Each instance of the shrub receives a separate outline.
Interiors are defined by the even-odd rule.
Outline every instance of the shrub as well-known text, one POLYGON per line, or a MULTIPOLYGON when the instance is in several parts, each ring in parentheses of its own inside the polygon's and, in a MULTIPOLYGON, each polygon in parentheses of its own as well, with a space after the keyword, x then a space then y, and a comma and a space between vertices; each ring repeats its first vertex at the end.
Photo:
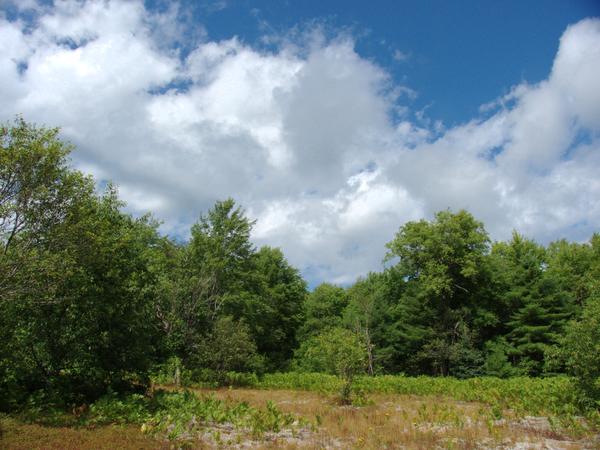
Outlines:
POLYGON ((304 348, 303 353, 296 363, 298 367, 308 371, 321 371, 339 376, 344 382, 340 392, 340 399, 343 404, 347 404, 351 402, 352 381, 356 375, 365 371, 367 359, 367 351, 365 343, 354 333, 344 328, 334 327, 310 339, 304 348))
POLYGON ((584 307, 580 320, 571 322, 567 325, 565 336, 562 341, 562 352, 568 373, 573 376, 582 401, 586 407, 593 407, 598 408, 600 404, 600 295, 588 300, 584 307))

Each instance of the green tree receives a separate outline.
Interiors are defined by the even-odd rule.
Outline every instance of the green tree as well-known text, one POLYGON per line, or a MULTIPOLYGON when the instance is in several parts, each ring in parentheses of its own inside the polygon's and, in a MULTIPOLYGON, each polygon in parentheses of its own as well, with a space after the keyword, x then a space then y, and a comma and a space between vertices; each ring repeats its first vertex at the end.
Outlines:
POLYGON ((212 209, 195 224, 191 227, 191 239, 189 243, 185 264, 189 271, 198 276, 198 282, 201 288, 211 320, 215 320, 221 311, 235 316, 236 310, 237 297, 241 293, 248 290, 248 282, 254 268, 253 256, 255 249, 250 240, 250 233, 254 222, 246 218, 242 209, 236 206, 232 199, 217 202, 212 209), (228 303, 233 303, 229 308, 228 303))
MULTIPOLYGON (((600 296, 596 292, 584 305, 580 320, 570 321, 566 328, 565 336, 561 340, 561 352, 566 364, 567 371, 575 380, 580 391, 584 404, 597 409, 600 405, 600 296)), ((593 289, 599 292, 597 284, 593 289)))
POLYGON ((498 359, 500 348, 506 350, 512 361, 524 373, 539 373, 543 364, 543 356, 549 340, 547 324, 551 321, 544 306, 542 289, 544 273, 547 263, 547 254, 543 247, 513 231, 512 241, 494 243, 490 257, 490 263, 492 267, 492 283, 494 287, 497 307, 496 312, 500 319, 497 328, 498 336, 504 336, 509 343, 509 347, 496 347, 494 355, 498 359))
MULTIPOLYGON (((464 343, 463 354, 475 351, 476 337, 472 331, 458 334, 456 330, 472 330, 473 324, 483 324, 495 320, 488 300, 481 295, 488 280, 486 261, 489 250, 489 238, 481 222, 477 221, 467 212, 463 210, 456 213, 445 211, 437 213, 433 221, 409 222, 402 226, 392 241, 387 244, 388 252, 386 260, 397 261, 394 269, 406 282, 404 293, 395 308, 402 325, 396 329, 422 348, 413 358, 413 365, 422 370, 444 374, 452 372, 450 350, 460 342, 464 343), (461 337, 469 334, 469 339, 461 337)), ((461 365, 470 359, 474 365, 479 358, 462 358, 461 365)))
POLYGON ((350 403, 352 384, 355 376, 365 371, 367 363, 367 349, 363 339, 355 333, 345 328, 334 327, 328 329, 304 342, 299 350, 295 364, 295 369, 310 372, 323 372, 336 375, 344 380, 344 385, 341 392, 341 399, 343 403, 350 403))
POLYGON ((231 316, 227 316, 218 318, 212 330, 205 342, 203 353, 200 357, 202 362, 202 366, 216 371, 218 375, 222 375, 227 372, 232 371, 242 372, 249 371, 261 371, 262 367, 262 361, 257 352, 256 346, 250 332, 249 328, 244 322, 236 321, 231 316))
POLYGON ((0 125, 0 248, 0 302, 12 299, 20 293, 33 289, 39 282, 37 275, 31 268, 31 259, 35 257, 35 247, 50 235, 53 227, 62 222, 74 202, 82 196, 89 196, 92 188, 90 182, 79 173, 69 169, 67 157, 71 150, 71 146, 58 139, 59 129, 39 128, 26 122, 21 118, 17 118, 14 125, 0 125))
POLYGON ((254 278, 254 248, 249 239, 252 224, 232 199, 218 202, 191 227, 191 238, 189 242, 173 249, 168 276, 161 280, 162 290, 157 307, 169 348, 188 366, 195 366, 199 365, 198 358, 205 341, 213 330, 214 325, 220 317, 231 316, 236 320, 243 318, 249 293, 254 296, 255 287, 252 283, 254 278), (251 293, 250 286, 254 289, 251 293))
POLYGON ((343 288, 327 283, 323 283, 315 288, 306 298, 304 305, 304 322, 298 331, 298 341, 302 342, 328 328, 341 326, 343 317, 344 310, 348 304, 348 297, 347 293, 343 288))
POLYGON ((257 345, 258 351, 266 357, 270 369, 283 370, 293 355, 293 351, 297 347, 296 334, 303 320, 303 304, 307 294, 305 282, 300 275, 297 269, 289 264, 280 249, 263 246, 255 255, 255 267, 257 280, 259 284, 259 295, 253 296, 244 318, 251 326, 257 345))
POLYGON ((94 194, 94 181, 67 167, 68 146, 59 141, 56 130, 38 129, 19 120, 15 128, 4 132, 5 140, 3 151, 12 146, 17 148, 2 154, 6 161, 11 161, 11 152, 17 154, 13 172, 19 181, 12 185, 11 200, 3 203, 3 212, 12 224, 8 235, 4 235, 3 270, 12 265, 18 269, 2 280, 11 287, 9 299, 3 295, 0 304, 0 325, 2 337, 0 344, 0 391, 9 406, 36 390, 59 394, 64 401, 96 398, 109 388, 122 389, 135 383, 144 386, 153 353, 152 338, 156 330, 151 309, 154 275, 147 267, 158 238, 156 224, 147 218, 135 219, 123 213, 115 190, 110 187, 103 197, 94 194))
POLYGON ((383 283, 384 277, 382 274, 371 273, 365 278, 360 279, 347 291, 349 302, 344 313, 344 322, 349 328, 353 329, 356 334, 362 337, 367 353, 367 370, 370 375, 374 375, 377 362, 375 361, 376 349, 376 341, 377 337, 375 329, 380 310, 384 304, 386 291, 383 283))
POLYGON ((27 391, 39 389, 61 393, 64 398, 80 399, 94 399, 110 388, 118 390, 125 388, 133 382, 144 385, 153 356, 152 337, 155 330, 148 287, 153 283, 152 274, 147 268, 147 250, 157 239, 154 225, 143 219, 135 220, 119 211, 120 206, 115 191, 110 191, 99 199, 92 196, 82 201, 72 209, 64 222, 55 228, 43 246, 37 247, 38 257, 35 262, 38 274, 48 288, 27 292, 7 309, 13 331, 10 342, 27 391))

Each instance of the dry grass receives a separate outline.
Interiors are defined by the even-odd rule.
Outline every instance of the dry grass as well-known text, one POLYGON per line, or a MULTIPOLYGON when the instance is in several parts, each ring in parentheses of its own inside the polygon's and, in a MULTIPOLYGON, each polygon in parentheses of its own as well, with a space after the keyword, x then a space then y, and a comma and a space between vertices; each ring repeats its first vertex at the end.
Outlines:
POLYGON ((170 448, 164 444, 150 438, 140 432, 139 427, 131 426, 107 426, 90 428, 58 427, 22 423, 10 418, 1 419, 0 449, 28 450, 39 449, 51 450, 124 449, 159 449, 170 448))
POLYGON ((216 397, 231 401, 245 401, 254 406, 261 407, 270 399, 283 411, 304 417, 316 425, 316 431, 303 441, 266 443, 264 447, 293 448, 351 448, 374 449, 397 448, 420 449, 447 448, 467 449, 484 448, 554 448, 569 449, 600 448, 599 444, 594 444, 594 436, 581 436, 577 439, 565 432, 555 429, 546 419, 536 418, 518 419, 506 411, 504 420, 496 420, 489 407, 477 403, 456 401, 442 398, 376 394, 369 397, 373 405, 360 407, 338 406, 335 397, 310 392, 277 390, 270 391, 246 389, 216 390, 216 397))
MULTIPOLYGON (((441 398, 375 394, 370 397, 371 405, 360 407, 339 406, 334 397, 306 391, 235 389, 214 390, 197 390, 202 393, 212 393, 221 399, 233 402, 245 401, 256 407, 263 407, 269 399, 281 410, 304 418, 314 424, 313 429, 302 431, 294 436, 289 433, 267 434, 262 441, 251 441, 248 437, 224 440, 220 448, 287 448, 320 449, 325 448, 394 449, 398 448, 417 449, 449 448, 454 449, 507 448, 530 449, 554 448, 559 449, 577 449, 600 448, 600 444, 596 437, 590 435, 575 437, 555 428, 544 419, 511 417, 510 412, 505 410, 503 419, 496 419, 489 407, 478 403, 462 402, 441 398)), ((4 419, 2 426, 5 435, 0 439, 0 448, 13 449, 97 449, 104 448, 133 449, 176 448, 143 435, 137 427, 63 428, 21 424, 12 419, 4 419)), ((197 448, 210 448, 215 429, 192 447, 197 448)))

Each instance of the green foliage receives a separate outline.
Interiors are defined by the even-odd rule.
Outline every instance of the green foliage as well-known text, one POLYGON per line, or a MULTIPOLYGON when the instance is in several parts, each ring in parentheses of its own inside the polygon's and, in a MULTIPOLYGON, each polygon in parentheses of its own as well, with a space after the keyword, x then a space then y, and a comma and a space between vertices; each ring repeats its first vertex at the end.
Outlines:
POLYGON ((248 326, 244 323, 235 321, 229 316, 218 318, 209 337, 206 341, 202 350, 202 355, 199 357, 200 365, 213 370, 218 373, 232 372, 235 371, 240 372, 247 371, 252 372, 261 371, 263 363, 256 351, 256 346, 250 335, 248 326))
POLYGON ((265 365, 269 368, 283 368, 289 360, 296 345, 295 335, 302 318, 302 304, 307 289, 297 270, 289 265, 280 250, 264 247, 257 252, 249 239, 252 223, 232 199, 218 203, 192 227, 192 238, 174 260, 174 267, 164 283, 164 292, 160 304, 168 346, 192 369, 207 367, 216 370, 263 370, 265 365), (241 346, 237 362, 229 361, 224 369, 217 368, 218 362, 214 349, 223 356, 229 347, 232 359, 234 346, 241 346), (230 317, 238 330, 234 332, 233 325, 224 326, 224 317, 230 317), (243 354, 248 360, 243 363, 239 360, 243 354), (236 340, 228 344, 229 339, 236 340))
POLYGON ((245 402, 231 404, 211 396, 197 396, 189 391, 179 392, 169 392, 159 391, 151 397, 132 395, 124 397, 109 395, 92 404, 85 422, 89 424, 108 423, 128 423, 141 424, 144 432, 151 433, 178 442, 193 441, 198 434, 208 427, 223 424, 229 424, 239 431, 248 431, 255 437, 260 438, 265 432, 277 432, 285 428, 292 428, 294 423, 300 423, 294 416, 281 412, 272 402, 267 402, 264 409, 251 407, 245 402))
POLYGON ((459 378, 468 378, 480 375, 480 370, 482 363, 482 354, 475 348, 472 334, 468 328, 464 323, 459 322, 450 334, 450 337, 440 338, 433 338, 422 347, 419 355, 422 360, 429 361, 432 367, 442 376, 447 374, 459 378))
MULTIPOLYGON (((79 173, 69 170, 67 157, 72 147, 58 139, 58 129, 38 128, 25 122, 22 118, 16 118, 14 125, 0 125, 0 241, 2 253, 6 256, 11 249, 15 247, 21 250, 30 246, 43 237, 53 225, 61 222, 74 200, 73 194, 81 185, 81 177, 79 173)), ((14 274, 3 272, 0 286, 3 300, 11 293, 8 284, 14 274)), ((3 258, 3 262, 11 261, 3 258)), ((18 256, 13 253, 12 257, 18 256)))
POLYGON ((488 275, 485 262, 489 247, 489 239, 483 225, 464 210, 457 213, 446 211, 438 212, 433 221, 408 222, 400 228, 394 239, 388 245, 387 261, 398 260, 394 270, 405 285, 398 299, 390 304, 390 313, 401 321, 396 326, 395 345, 405 358, 404 368, 415 373, 461 374, 465 376, 475 374, 480 359, 475 348, 475 334, 471 331, 475 323, 486 321, 493 315, 488 305, 477 297, 486 284, 488 275))
POLYGON ((1 183, 10 187, 13 174, 18 179, 8 203, 3 203, 3 210, 13 222, 11 234, 3 235, 4 253, 0 283, 11 292, 0 301, 0 392, 5 400, 4 408, 14 407, 32 392, 42 390, 66 403, 96 398, 109 389, 144 388, 153 351, 152 338, 155 331, 151 313, 153 273, 147 268, 155 243, 159 240, 155 224, 146 217, 135 219, 121 212, 122 203, 117 198, 116 190, 111 187, 100 197, 94 193, 93 181, 67 168, 66 158, 69 147, 58 140, 56 130, 37 129, 20 121, 11 130, 3 129, 3 159, 16 160, 15 167, 1 183))
POLYGON ((346 292, 343 288, 333 285, 327 283, 323 283, 315 288, 306 298, 304 305, 304 322, 298 330, 298 340, 302 342, 309 338, 318 334, 326 329, 341 326, 344 309, 348 304, 348 297, 346 292))
POLYGON ((169 358, 166 362, 156 365, 153 369, 151 375, 151 382, 155 384, 164 385, 189 386, 192 382, 192 371, 184 367, 182 360, 178 357, 174 356, 169 358))
POLYGON ((443 211, 436 214, 434 222, 423 221, 406 223, 387 246, 389 250, 387 259, 399 258, 399 266, 403 275, 411 280, 420 280, 421 289, 426 293, 434 295, 445 306, 452 307, 465 294, 472 290, 479 280, 483 259, 489 247, 489 239, 482 223, 475 220, 468 212, 462 210, 457 213, 443 211))
POLYGON ((307 372, 312 372, 319 371, 337 375, 346 380, 351 379, 357 374, 364 372, 366 365, 366 350, 364 342, 356 334, 349 330, 341 328, 332 328, 308 340, 304 346, 299 350, 304 352, 299 354, 296 363, 297 367, 307 372))
POLYGON ((303 321, 303 305, 306 295, 306 284, 297 270, 288 263, 280 249, 268 247, 262 247, 255 255, 255 268, 259 285, 259 295, 254 298, 254 302, 246 307, 244 318, 247 323, 251 324, 252 333, 255 337, 258 352, 265 356, 267 366, 269 370, 285 368, 293 355, 293 351, 297 346, 296 333, 303 321))
POLYGON ((243 402, 232 405, 212 397, 199 397, 187 391, 180 393, 164 393, 153 399, 156 411, 150 419, 145 421, 143 429, 149 432, 166 435, 169 440, 193 439, 194 433, 200 432, 206 426, 229 423, 237 429, 250 431, 254 436, 259 437, 268 431, 276 432, 284 428, 291 428, 296 419, 292 415, 283 413, 271 403, 267 403, 265 409, 254 408, 243 402))
POLYGON ((561 342, 561 349, 568 373, 573 376, 585 404, 596 409, 600 408, 600 295, 596 294, 594 297, 590 298, 584 306, 583 312, 579 320, 570 322, 566 328, 566 333, 561 342))
POLYGON ((345 382, 340 391, 340 399, 343 404, 351 404, 351 393, 353 380, 356 375, 364 372, 367 365, 367 349, 363 340, 354 333, 346 329, 336 327, 327 330, 318 335, 311 338, 300 348, 295 365, 299 369, 307 372, 320 371, 338 376, 345 382))
POLYGON ((292 362, 296 369, 339 375, 345 383, 326 381, 349 394, 354 377, 361 372, 423 374, 470 378, 484 374, 507 378, 519 374, 545 376, 567 371, 575 377, 577 390, 589 406, 599 399, 597 281, 600 277, 600 234, 595 234, 588 243, 554 242, 545 247, 514 232, 511 241, 491 244, 483 225, 467 212, 441 211, 432 219, 404 223, 388 246, 387 270, 371 274, 347 288, 324 283, 308 295, 305 282, 279 249, 264 247, 257 251, 250 239, 253 223, 232 199, 218 202, 192 226, 190 242, 175 243, 159 235, 156 223, 148 216, 136 218, 124 213, 115 187, 109 185, 102 195, 95 192, 94 180, 69 167, 70 145, 60 140, 57 129, 38 128, 18 118, 14 123, 0 126, 0 410, 11 410, 30 402, 62 405, 93 401, 108 392, 143 391, 148 383, 149 367, 155 367, 153 378, 161 383, 219 385, 253 385, 263 371, 286 370, 292 362))
MULTIPOLYGON (((398 375, 378 375, 373 377, 369 376, 359 376, 355 378, 353 387, 357 390, 368 394, 381 393, 391 393, 403 395, 434 396, 441 396, 463 401, 479 402, 504 409, 510 408, 520 415, 542 415, 565 416, 572 415, 580 412, 576 386, 570 378, 564 376, 544 378, 518 377, 503 379, 492 377, 477 377, 463 380, 451 377, 431 377, 427 376, 409 377, 398 375)), ((312 373, 289 373, 264 374, 257 387, 265 389, 298 389, 329 393, 339 392, 344 384, 342 379, 333 375, 312 373)))
POLYGON ((559 267, 569 261, 569 266, 587 265, 582 261, 575 262, 579 256, 585 255, 583 248, 571 247, 563 242, 552 243, 548 250, 515 232, 510 243, 496 243, 492 249, 491 260, 495 269, 493 276, 498 304, 498 315, 507 326, 502 331, 511 347, 507 353, 512 361, 521 373, 533 375, 541 374, 545 366, 545 355, 551 346, 555 344, 567 320, 575 312, 575 305, 563 289, 568 283, 562 282, 556 272, 562 272, 570 281, 575 280, 559 267))
POLYGON ((245 217, 242 209, 236 206, 232 198, 221 202, 216 202, 213 208, 195 224, 191 228, 191 240, 189 244, 188 263, 193 269, 198 271, 211 279, 214 285, 212 294, 215 298, 209 300, 210 314, 216 314, 222 305, 219 301, 223 295, 234 295, 242 291, 252 264, 251 257, 255 249, 249 239, 253 223, 245 217))
POLYGON ((371 273, 365 278, 358 280, 348 291, 349 302, 344 313, 344 321, 347 327, 351 328, 361 338, 364 343, 367 356, 367 370, 370 375, 374 374, 377 361, 374 340, 377 339, 376 320, 380 318, 381 310, 385 308, 385 299, 386 291, 384 283, 385 279, 382 275, 371 273))
POLYGON ((496 341, 490 341, 486 343, 486 355, 483 370, 486 375, 501 378, 507 378, 511 376, 517 375, 517 370, 509 363, 508 356, 510 349, 510 347, 503 338, 496 341))
POLYGON ((121 424, 126 424, 131 423, 138 424, 150 420, 152 416, 152 411, 156 406, 150 407, 150 402, 148 398, 142 394, 132 394, 124 396, 113 392, 108 393, 90 405, 85 422, 88 424, 110 424, 114 423, 121 424))

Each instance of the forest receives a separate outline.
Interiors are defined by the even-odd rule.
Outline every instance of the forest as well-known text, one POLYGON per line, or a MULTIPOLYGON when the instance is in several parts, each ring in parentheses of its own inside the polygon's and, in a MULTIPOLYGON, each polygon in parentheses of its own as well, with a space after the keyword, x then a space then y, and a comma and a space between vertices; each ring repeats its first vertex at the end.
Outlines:
POLYGON ((183 241, 161 234, 158 221, 150 214, 138 218, 126 212, 116 187, 110 184, 100 193, 94 179, 72 167, 69 154, 76 149, 60 138, 59 130, 37 126, 19 118, 0 129, 0 411, 12 415, 32 405, 71 409, 79 405, 90 405, 110 395, 147 392, 151 384, 197 385, 276 384, 295 376, 320 376, 319 380, 342 380, 341 395, 350 398, 369 377, 382 384, 390 376, 412 377, 429 376, 428 389, 440 381, 529 379, 533 382, 568 382, 575 395, 576 414, 598 410, 600 399, 600 234, 593 234, 586 243, 561 239, 544 246, 514 230, 510 241, 492 241, 483 224, 467 211, 441 210, 433 218, 403 223, 381 252, 385 270, 370 273, 346 287, 323 283, 310 290, 298 269, 289 264, 281 248, 257 247, 250 241, 254 222, 232 198, 218 201, 191 226, 189 240, 183 241))

